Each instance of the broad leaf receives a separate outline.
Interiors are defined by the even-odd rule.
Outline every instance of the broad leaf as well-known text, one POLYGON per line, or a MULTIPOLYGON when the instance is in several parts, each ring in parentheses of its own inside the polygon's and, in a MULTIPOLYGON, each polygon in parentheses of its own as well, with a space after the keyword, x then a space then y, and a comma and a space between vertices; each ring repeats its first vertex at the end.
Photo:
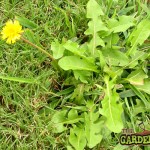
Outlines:
POLYGON ((74 150, 73 147, 72 148, 69 144, 67 147, 67 150, 74 150))
POLYGON ((91 106, 89 108, 89 112, 87 113, 85 113, 85 133, 88 144, 87 144, 89 148, 93 148, 95 146, 99 143, 101 142, 102 138, 102 136, 100 132, 102 127, 103 121, 99 118, 100 116, 98 112, 95 112, 96 108, 91 102, 91 106))
POLYGON ((108 24, 108 25, 112 32, 113 31, 115 33, 122 32, 126 31, 128 28, 134 25, 133 20, 134 22, 134 18, 131 16, 123 16, 125 15, 119 17, 119 21, 113 18, 114 19, 109 19, 108 24))
POLYGON ((127 66, 129 66, 129 68, 133 68, 138 65, 139 61, 140 60, 144 61, 148 56, 146 52, 140 51, 136 51, 132 56, 130 62, 127 66))
POLYGON ((144 73, 144 72, 141 68, 140 70, 136 70, 130 73, 127 78, 126 80, 128 80, 131 84, 136 85, 144 85, 144 79, 149 77, 144 73))
POLYGON ((128 64, 129 62, 129 60, 127 56, 122 52, 118 50, 110 49, 104 49, 102 52, 104 56, 106 59, 107 63, 113 66, 124 66, 128 64))
POLYGON ((88 24, 88 28, 89 27, 85 32, 86 35, 93 35, 99 31, 107 31, 108 29, 104 24, 101 19, 97 18, 97 20, 90 21, 88 24))
POLYGON ((56 112, 52 118, 52 120, 51 120, 54 126, 53 125, 54 129, 55 134, 56 133, 60 133, 67 129, 68 128, 64 127, 63 121, 64 123, 66 119, 65 116, 67 112, 66 110, 62 110, 64 111, 60 111, 56 112))
POLYGON ((139 90, 147 93, 150 94, 150 80, 148 79, 146 80, 145 80, 143 85, 136 85, 136 88, 139 90))
POLYGON ((109 48, 111 48, 117 45, 119 40, 120 39, 118 34, 116 33, 111 33, 109 36, 107 35, 108 36, 104 38, 104 42, 106 43, 106 47, 109 48))
POLYGON ((100 18, 96 18, 98 19, 93 20, 88 23, 88 27, 89 27, 85 32, 86 35, 92 35, 92 38, 88 46, 90 51, 91 51, 92 55, 96 54, 95 53, 96 47, 100 45, 104 47, 105 46, 104 42, 99 36, 97 32, 105 30, 107 30, 107 29, 103 23, 102 22, 100 18))
POLYGON ((86 50, 84 48, 80 47, 79 47, 78 43, 70 41, 69 39, 64 45, 64 48, 69 51, 78 56, 85 59, 91 63, 94 63, 94 59, 91 57, 87 57, 83 55, 86 50))
POLYGON ((89 0, 87 4, 87 18, 92 18, 95 19, 93 18, 97 17, 101 15, 105 15, 104 14, 101 8, 98 3, 94 0, 89 0))
POLYGON ((65 70, 84 70, 98 72, 97 67, 93 64, 84 59, 77 56, 67 56, 62 58, 61 58, 58 63, 61 68, 65 70))
POLYGON ((58 59, 62 57, 65 49, 64 50, 63 44, 61 44, 57 41, 59 40, 55 40, 55 42, 52 42, 51 47, 52 52, 53 50, 53 57, 56 59, 58 59))
POLYGON ((91 74, 91 72, 87 71, 76 70, 72 71, 74 72, 74 75, 76 80, 80 79, 80 81, 84 83, 88 83, 88 79, 91 74))
POLYGON ((84 148, 86 145, 86 140, 85 135, 84 128, 79 128, 81 127, 74 126, 70 131, 69 141, 71 145, 76 149, 74 150, 84 150, 84 148))
POLYGON ((101 39, 97 33, 94 33, 94 34, 91 40, 88 45, 88 46, 90 50, 93 55, 95 54, 95 51, 97 46, 101 46, 104 47, 105 45, 104 41, 101 39))
POLYGON ((72 51, 70 52, 77 54, 75 53, 79 54, 77 53, 81 51, 78 51, 79 47, 78 43, 70 41, 69 39, 64 45, 65 49, 72 51))
POLYGON ((67 116, 67 110, 64 110, 56 112, 53 116, 51 121, 52 121, 54 129, 55 134, 56 133, 60 133, 67 129, 64 125, 67 124, 71 124, 76 123, 80 121, 83 121, 83 118, 80 116, 78 116, 77 110, 73 109, 71 109, 68 114, 67 116))
POLYGON ((145 40, 149 37, 150 33, 150 21, 149 19, 145 19, 143 20, 138 24, 137 29, 134 30, 131 34, 128 40, 130 43, 131 41, 131 46, 132 46, 127 52, 128 56, 129 55, 135 54, 134 53, 136 50, 138 44, 141 45, 143 44, 145 40))
POLYGON ((101 114, 106 117, 106 126, 112 131, 116 133, 122 132, 121 131, 123 127, 122 118, 121 120, 121 115, 123 111, 122 104, 117 104, 117 103, 119 100, 119 96, 114 87, 114 83, 113 85, 112 81, 109 81, 109 78, 106 77, 105 80, 106 86, 107 86, 105 90, 105 96, 103 100, 102 101, 102 109, 100 108, 99 110, 100 114, 101 114))

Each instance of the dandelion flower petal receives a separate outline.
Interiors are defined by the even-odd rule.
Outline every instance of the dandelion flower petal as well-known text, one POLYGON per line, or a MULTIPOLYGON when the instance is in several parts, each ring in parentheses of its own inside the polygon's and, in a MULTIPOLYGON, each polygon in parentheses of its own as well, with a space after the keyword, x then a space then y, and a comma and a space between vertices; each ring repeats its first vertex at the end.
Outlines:
POLYGON ((3 28, 1 32, 2 38, 4 41, 6 38, 6 43, 11 44, 11 43, 15 43, 17 39, 18 41, 21 37, 22 32, 23 33, 22 27, 18 21, 16 20, 14 21, 10 20, 8 21, 7 21, 5 26, 3 28))

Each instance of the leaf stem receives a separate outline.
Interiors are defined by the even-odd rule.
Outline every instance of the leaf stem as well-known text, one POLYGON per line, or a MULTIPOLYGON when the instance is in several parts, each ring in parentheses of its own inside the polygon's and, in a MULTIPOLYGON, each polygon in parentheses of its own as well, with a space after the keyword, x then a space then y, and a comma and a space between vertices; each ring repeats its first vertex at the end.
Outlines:
POLYGON ((48 56, 51 60, 55 60, 52 55, 50 55, 47 51, 40 47, 34 44, 28 40, 23 37, 21 37, 22 40, 26 43, 27 43, 33 47, 37 48, 37 49, 48 56))

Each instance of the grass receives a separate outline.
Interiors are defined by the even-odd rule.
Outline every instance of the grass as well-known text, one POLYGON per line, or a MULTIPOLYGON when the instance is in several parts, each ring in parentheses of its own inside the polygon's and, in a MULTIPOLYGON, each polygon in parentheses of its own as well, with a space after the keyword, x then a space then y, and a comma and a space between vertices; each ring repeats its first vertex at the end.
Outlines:
MULTIPOLYGON (((32 80, 38 79, 38 83, 29 84, 6 80, 0 80, 0 118, 1 122, 0 127, 0 149, 6 150, 19 149, 17 150, 40 149, 63 149, 63 143, 65 143, 62 137, 58 137, 53 135, 51 131, 51 127, 49 123, 51 119, 51 115, 54 111, 51 103, 49 102, 54 93, 50 91, 52 91, 56 85, 51 81, 56 80, 59 76, 52 68, 49 59, 32 47, 27 45, 20 41, 13 45, 6 45, 4 41, 1 40, 0 43, 1 52, 0 53, 0 70, 2 76, 13 77, 20 77, 32 80), (39 110, 44 107, 48 108, 48 116, 45 112, 43 115, 39 115, 39 110)), ((54 3, 47 0, 42 1, 32 0, 33 1, 25 0, 21 1, 17 0, 2 0, 0 3, 0 16, 1 20, 0 27, 9 19, 14 19, 15 16, 25 17, 38 24, 38 29, 32 30, 35 37, 40 37, 40 42, 44 48, 48 50, 52 41, 56 38, 60 39, 63 37, 67 38, 69 37, 82 36, 83 31, 85 26, 81 27, 80 21, 83 20, 84 21, 85 14, 84 5, 86 2, 81 2, 79 1, 76 3, 72 1, 65 1, 61 2, 57 1, 54 3), (70 19, 74 20, 74 25, 69 22, 70 19)))
MULTIPOLYGON (((0 75, 7 78, 9 80, 4 80, 1 76, 0 83, 0 148, 2 150, 33 150, 58 150, 65 149, 67 133, 61 134, 61 135, 53 134, 51 120, 52 116, 56 110, 55 108, 62 108, 65 102, 65 97, 62 98, 63 93, 59 92, 70 92, 68 91, 63 91, 63 78, 57 71, 52 68, 50 60, 45 56, 34 48, 20 41, 13 45, 9 45, 5 44, 5 41, 0 40, 0 75), (34 82, 29 84, 23 82, 34 82)), ((41 1, 35 0, 0 0, 0 19, 1 17, 0 29, 8 19, 13 19, 17 16, 25 17, 39 25, 38 27, 32 30, 34 37, 36 37, 34 42, 39 41, 39 44, 44 48, 49 51, 51 43, 57 37, 60 41, 62 38, 69 39, 74 39, 77 37, 82 40, 84 37, 84 32, 87 26, 87 21, 85 18, 85 6, 88 0, 67 0, 61 1, 57 0, 53 2, 46 0, 41 1)), ((119 13, 124 13, 129 10, 124 9, 125 2, 121 2, 119 13)), ((111 15, 113 14, 113 8, 111 11, 111 2, 107 0, 108 4, 107 12, 111 15)), ((132 12, 136 6, 130 0, 128 4, 132 12)), ((145 12, 139 8, 137 12, 139 16, 142 16, 145 12)), ((109 140, 107 144, 112 144, 109 140)))

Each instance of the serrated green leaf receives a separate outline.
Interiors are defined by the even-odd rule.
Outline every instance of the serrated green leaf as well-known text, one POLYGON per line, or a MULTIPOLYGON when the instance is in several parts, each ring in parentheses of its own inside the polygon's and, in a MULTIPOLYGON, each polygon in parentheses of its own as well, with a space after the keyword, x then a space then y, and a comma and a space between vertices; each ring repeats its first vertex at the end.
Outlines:
POLYGON ((105 15, 104 14, 99 4, 94 0, 89 0, 87 4, 87 18, 95 18, 101 15, 105 15))
POLYGON ((69 141, 71 145, 76 149, 74 150, 84 150, 84 148, 86 145, 86 139, 84 133, 85 135, 84 130, 84 128, 79 128, 81 127, 74 126, 70 131, 69 141))
POLYGON ((107 48, 111 48, 117 45, 119 40, 120 39, 118 34, 114 33, 111 33, 110 35, 104 38, 105 43, 107 43, 106 46, 107 48))
POLYGON ((72 71, 74 72, 74 75, 76 80, 80 79, 80 81, 84 83, 88 83, 88 78, 91 74, 91 72, 87 71, 76 70, 72 71))
POLYGON ((89 27, 85 32, 86 35, 92 35, 92 38, 89 44, 88 43, 89 51, 90 49, 92 55, 95 55, 96 47, 100 45, 104 47, 105 45, 103 40, 99 37, 98 32, 100 31, 107 30, 107 29, 103 23, 102 22, 100 18, 96 18, 98 19, 93 20, 88 23, 88 27, 89 27))
POLYGON ((96 47, 99 46, 99 45, 104 47, 105 45, 104 41, 102 40, 98 34, 99 31, 106 31, 108 30, 106 26, 104 24, 99 16, 102 15, 103 15, 103 13, 98 3, 94 0, 90 0, 87 5, 87 18, 91 18, 92 19, 88 24, 88 28, 85 32, 86 35, 92 35, 92 38, 89 44, 88 45, 90 51, 92 55, 96 57, 97 53, 96 52, 96 47))
POLYGON ((64 48, 71 51, 73 53, 79 52, 78 51, 79 47, 78 43, 74 42, 70 40, 69 40, 64 44, 64 48))
POLYGON ((59 111, 54 114, 51 121, 52 121, 55 134, 56 133, 60 133, 67 129, 66 126, 65 128, 63 122, 65 122, 66 118, 65 118, 67 111, 65 110, 61 111, 59 111))
POLYGON ((24 17, 15 16, 17 17, 15 17, 17 21, 18 20, 20 23, 20 24, 28 28, 33 29, 37 28, 39 26, 37 24, 30 20, 24 17))
POLYGON ((150 36, 150 21, 149 19, 145 19, 143 20, 138 24, 137 28, 133 31, 129 37, 128 42, 131 42, 131 46, 132 46, 127 52, 128 56, 129 55, 135 54, 134 53, 136 50, 138 44, 141 45, 143 44, 146 39, 150 36))
POLYGON ((101 142, 102 138, 102 135, 100 133, 102 125, 103 122, 100 121, 96 122, 94 122, 98 119, 99 115, 100 114, 91 112, 90 114, 85 113, 85 128, 86 138, 88 142, 88 144, 87 144, 89 148, 93 148, 94 147, 101 142))
POLYGON ((99 46, 100 46, 104 47, 105 45, 104 41, 101 39, 97 33, 95 33, 88 45, 89 49, 91 50, 92 54, 95 54, 96 47, 99 46))
POLYGON ((60 133, 67 129, 64 125, 67 124, 72 124, 76 123, 80 121, 83 121, 83 119, 80 115, 79 117, 78 114, 77 110, 73 109, 71 109, 68 113, 67 115, 67 110, 57 111, 53 116, 51 121, 55 130, 53 131, 56 133, 60 133))
POLYGON ((113 66, 124 66, 128 64, 129 62, 129 60, 125 53, 122 52, 118 50, 110 49, 104 49, 102 52, 104 56, 106 59, 107 63, 113 66))
POLYGON ((121 115, 123 111, 122 104, 117 104, 117 101, 119 101, 119 96, 114 87, 114 85, 111 80, 110 82, 108 76, 107 78, 106 76, 105 81, 107 88, 105 90, 105 96, 103 100, 102 101, 102 109, 100 108, 99 110, 100 114, 101 114, 106 117, 106 125, 108 128, 110 130, 116 133, 122 132, 121 131, 123 127, 122 118, 121 120, 121 115))
POLYGON ((64 50, 63 44, 61 44, 57 41, 59 40, 55 40, 55 42, 52 42, 51 47, 51 49, 53 53, 53 57, 56 59, 58 59, 62 57, 65 49, 64 50))
POLYGON ((88 23, 88 27, 89 27, 85 32, 86 35, 94 35, 96 32, 101 31, 107 31, 108 29, 101 20, 100 17, 98 20, 98 18, 95 20, 91 21, 88 23))
POLYGON ((127 78, 126 80, 127 80, 131 83, 129 84, 138 85, 144 85, 144 79, 147 78, 148 78, 148 77, 142 69, 138 69, 140 70, 136 70, 130 73, 127 78))
POLYGON ((87 144, 89 148, 93 148, 95 146, 99 143, 101 142, 102 138, 102 136, 100 132, 102 127, 103 121, 99 118, 100 116, 98 112, 95 112, 96 108, 91 100, 91 104, 89 101, 87 104, 88 109, 89 107, 89 111, 87 114, 86 112, 84 113, 85 117, 85 134, 88 144, 87 144))
POLYGON ((119 17, 119 21, 113 18, 114 19, 110 19, 109 18, 108 25, 112 32, 113 31, 115 33, 127 31, 126 30, 135 24, 133 23, 134 19, 132 16, 123 16, 125 15, 119 17))
POLYGON ((77 56, 66 56, 62 58, 61 58, 58 63, 61 68, 65 70, 84 70, 98 72, 97 67, 93 64, 84 59, 77 56))
POLYGON ((81 58, 83 58, 90 62, 90 63, 94 63, 94 59, 91 57, 87 57, 84 55, 83 55, 85 51, 84 47, 83 49, 84 45, 83 47, 79 47, 78 43, 70 41, 69 39, 64 45, 64 48, 69 51, 78 56, 81 58))
POLYGON ((68 114, 68 119, 70 120, 78 118, 78 113, 76 109, 71 109, 68 114))
MULTIPOLYGON (((76 55, 86 59, 86 57, 82 54, 86 51, 84 49, 80 49, 79 45, 78 44, 78 43, 68 40, 64 45, 64 48, 69 51, 76 55)), ((87 60, 88 60, 88 59, 87 58, 87 60)))

